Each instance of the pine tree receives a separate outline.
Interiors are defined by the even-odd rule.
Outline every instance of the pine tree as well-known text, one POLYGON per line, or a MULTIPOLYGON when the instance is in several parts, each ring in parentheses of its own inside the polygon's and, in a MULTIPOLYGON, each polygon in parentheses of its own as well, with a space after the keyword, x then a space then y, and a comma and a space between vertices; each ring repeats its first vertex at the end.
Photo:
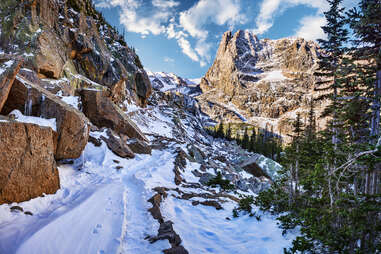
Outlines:
MULTIPOLYGON (((368 88, 368 96, 371 102, 371 111, 372 113, 370 121, 370 135, 372 139, 370 143, 371 145, 375 145, 380 135, 380 108, 381 86, 381 14, 381 2, 378 0, 362 0, 359 4, 359 8, 349 11, 350 25, 354 32, 354 33, 358 40, 356 42, 356 49, 353 55, 356 59, 367 62, 363 67, 363 72, 366 78, 365 84, 368 88)), ((366 194, 377 194, 381 191, 378 187, 380 180, 380 175, 373 168, 366 176, 366 194)))
POLYGON ((310 102, 308 116, 308 124, 306 127, 306 134, 307 142, 308 142, 312 141, 315 137, 316 133, 316 119, 314 105, 314 99, 312 98, 311 97, 310 102))
POLYGON ((321 55, 319 65, 319 72, 315 73, 323 79, 317 85, 327 85, 320 90, 326 90, 332 103, 325 109, 325 115, 331 116, 332 120, 330 125, 332 129, 330 133, 333 149, 330 154, 327 154, 327 163, 326 167, 329 183, 330 203, 332 207, 335 199, 332 188, 332 176, 338 163, 335 155, 338 153, 339 135, 338 126, 339 128, 338 115, 339 102, 338 99, 338 92, 341 87, 341 78, 338 74, 340 71, 340 63, 347 50, 345 44, 348 39, 348 32, 345 27, 346 23, 345 17, 343 16, 344 8, 340 7, 342 0, 327 0, 330 6, 330 10, 324 13, 328 24, 322 27, 322 28, 327 37, 326 41, 322 39, 318 40, 321 47, 326 53, 321 55))
POLYGON ((242 142, 242 147, 245 149, 249 149, 250 138, 249 137, 248 131, 248 127, 246 127, 245 130, 242 142))
POLYGON ((218 126, 218 128, 216 132, 216 137, 219 138, 223 138, 225 137, 224 128, 224 123, 221 121, 218 126))
POLYGON ((228 127, 228 128, 226 132, 226 139, 230 141, 234 140, 233 139, 232 134, 231 124, 229 122, 228 127))
POLYGON ((257 147, 257 140, 255 128, 253 128, 252 131, 252 133, 250 137, 249 143, 249 147, 248 149, 252 152, 256 152, 256 153, 258 152, 257 147))

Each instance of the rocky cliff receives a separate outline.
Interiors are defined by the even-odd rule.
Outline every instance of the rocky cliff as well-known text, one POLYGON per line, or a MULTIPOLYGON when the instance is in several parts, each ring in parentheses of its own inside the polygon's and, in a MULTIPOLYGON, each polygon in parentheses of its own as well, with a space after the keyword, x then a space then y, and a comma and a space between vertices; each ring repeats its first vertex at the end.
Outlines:
POLYGON ((123 38, 103 19, 102 15, 94 9, 90 0, 22 0, 18 1, 6 0, 0 2, 0 45, 2 53, 21 56, 24 60, 24 67, 35 71, 41 79, 65 79, 61 81, 72 87, 90 86, 92 81, 104 86, 109 89, 115 102, 120 103, 126 99, 144 106, 151 92, 151 86, 147 75, 136 53, 127 46, 123 38))
MULTIPOLYGON (((90 0, 22 0, 18 1, 6 0, 0 2, 0 120, 1 124, 0 143, 1 149, 0 162, 4 162, 0 170, 0 203, 21 202, 48 193, 53 193, 60 187, 56 161, 71 160, 83 157, 83 152, 88 143, 90 130, 104 129, 103 139, 114 153, 121 154, 125 157, 134 157, 136 153, 150 153, 146 138, 140 130, 125 114, 131 107, 145 107, 151 92, 151 83, 138 57, 133 49, 129 48, 122 37, 103 18, 94 8, 90 0), (42 124, 47 121, 55 123, 47 127, 42 124)), ((90 142, 99 142, 90 137, 90 142)))
MULTIPOLYGON (((279 134, 288 134, 291 130, 291 121, 299 111, 304 119, 308 110, 310 100, 320 95, 314 90, 317 79, 314 75, 320 50, 316 43, 299 38, 290 38, 275 40, 264 39, 260 40, 250 32, 241 30, 233 34, 229 31, 224 34, 218 50, 214 63, 202 79, 200 84, 203 94, 198 97, 202 110, 208 114, 217 121, 226 120, 235 122, 244 121, 263 128, 272 129, 279 134)), ((325 102, 316 105, 317 114, 322 111, 325 102)), ((318 123, 322 126, 326 123, 321 118, 318 123)))

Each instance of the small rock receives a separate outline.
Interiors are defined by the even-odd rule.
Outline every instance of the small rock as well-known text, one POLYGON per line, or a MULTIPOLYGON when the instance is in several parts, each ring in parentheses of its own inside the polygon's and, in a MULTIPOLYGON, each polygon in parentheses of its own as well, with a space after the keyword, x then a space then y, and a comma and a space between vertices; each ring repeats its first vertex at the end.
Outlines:
POLYGON ((33 216, 33 213, 29 211, 25 211, 24 214, 26 215, 33 216))
POLYGON ((216 210, 221 210, 223 209, 221 205, 216 201, 212 200, 205 200, 207 201, 203 201, 199 203, 206 206, 211 206, 216 208, 216 210))
POLYGON ((201 173, 197 170, 192 170, 194 171, 190 171, 192 172, 194 176, 199 177, 203 176, 202 175, 202 173, 201 173))
POLYGON ((18 206, 13 206, 10 208, 11 212, 23 212, 24 211, 22 207, 18 206))
POLYGON ((128 145, 133 152, 137 154, 151 154, 152 150, 150 146, 146 143, 145 142, 135 138, 131 139, 130 138, 127 142, 128 145))
POLYGON ((108 139, 102 135, 101 139, 106 142, 107 145, 110 150, 115 154, 123 158, 133 158, 136 156, 135 155, 131 150, 126 143, 122 141, 122 140, 115 132, 111 130, 107 130, 108 139))
POLYGON ((90 136, 89 137, 88 141, 95 145, 96 147, 100 147, 102 143, 100 139, 90 136))
POLYGON ((198 201, 192 201, 192 205, 195 206, 199 205, 201 203, 198 201))
POLYGON ((201 175, 199 182, 204 185, 207 185, 208 182, 215 177, 215 176, 209 173, 205 173, 201 175))
POLYGON ((163 250, 164 254, 188 254, 188 251, 182 246, 175 246, 177 247, 173 247, 169 249, 163 250))

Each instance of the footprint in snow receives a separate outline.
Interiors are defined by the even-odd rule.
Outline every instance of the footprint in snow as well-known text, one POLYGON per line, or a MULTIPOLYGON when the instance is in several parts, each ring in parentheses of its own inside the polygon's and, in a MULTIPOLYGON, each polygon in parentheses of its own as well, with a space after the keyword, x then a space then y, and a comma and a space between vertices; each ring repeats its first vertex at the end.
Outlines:
POLYGON ((102 225, 101 224, 97 224, 95 228, 94 228, 92 233, 94 234, 98 234, 100 229, 102 228, 102 225))

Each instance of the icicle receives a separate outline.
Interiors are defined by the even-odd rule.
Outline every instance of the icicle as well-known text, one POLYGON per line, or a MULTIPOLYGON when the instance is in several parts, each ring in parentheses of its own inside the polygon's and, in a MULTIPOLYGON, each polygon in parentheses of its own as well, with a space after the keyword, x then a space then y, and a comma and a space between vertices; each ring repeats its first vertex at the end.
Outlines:
POLYGON ((31 91, 31 87, 27 86, 27 98, 25 102, 24 111, 24 115, 28 116, 32 115, 32 104, 31 91))
POLYGON ((86 149, 84 149, 81 156, 82 158, 82 167, 80 168, 84 169, 85 168, 86 158, 85 153, 86 149))
POLYGON ((45 116, 45 96, 43 93, 41 97, 40 112, 40 117, 44 118, 45 116))

